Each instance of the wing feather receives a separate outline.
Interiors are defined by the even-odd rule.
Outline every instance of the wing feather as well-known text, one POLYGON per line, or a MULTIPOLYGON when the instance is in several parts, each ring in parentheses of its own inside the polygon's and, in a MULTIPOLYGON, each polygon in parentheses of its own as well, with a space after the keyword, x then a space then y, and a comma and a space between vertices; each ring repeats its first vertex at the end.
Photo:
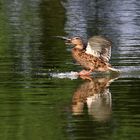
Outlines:
POLYGON ((101 59, 104 61, 108 62, 111 56, 111 48, 112 44, 111 41, 110 41, 107 39, 101 36, 95 36, 91 37, 88 41, 88 43, 86 49, 86 53, 88 54, 92 54, 92 55, 101 59))

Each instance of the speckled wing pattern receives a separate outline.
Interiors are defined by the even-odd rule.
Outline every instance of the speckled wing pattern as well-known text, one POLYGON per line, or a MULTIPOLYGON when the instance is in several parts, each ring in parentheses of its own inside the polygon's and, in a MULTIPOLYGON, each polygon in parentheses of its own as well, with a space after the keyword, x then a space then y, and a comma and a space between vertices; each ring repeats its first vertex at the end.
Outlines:
POLYGON ((111 56, 111 48, 112 44, 111 41, 110 41, 107 39, 101 36, 95 36, 91 37, 88 41, 88 43, 86 49, 86 53, 89 54, 90 54, 101 59, 106 62, 108 62, 111 56))

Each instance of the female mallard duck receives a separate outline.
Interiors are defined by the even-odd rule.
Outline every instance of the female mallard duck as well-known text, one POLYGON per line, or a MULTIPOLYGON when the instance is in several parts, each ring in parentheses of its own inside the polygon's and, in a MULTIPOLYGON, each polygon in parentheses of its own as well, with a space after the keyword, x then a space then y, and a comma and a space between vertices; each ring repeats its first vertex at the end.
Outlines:
POLYGON ((72 55, 75 60, 82 66, 87 70, 83 70, 77 74, 80 75, 89 75, 94 71, 98 71, 102 72, 109 71, 114 71, 118 72, 119 71, 113 68, 112 67, 110 63, 109 65, 109 60, 111 56, 111 50, 112 42, 107 39, 101 36, 92 36, 88 41, 86 46, 83 41, 80 37, 75 37, 71 38, 61 37, 63 39, 67 40, 67 42, 74 46, 72 49, 72 55))

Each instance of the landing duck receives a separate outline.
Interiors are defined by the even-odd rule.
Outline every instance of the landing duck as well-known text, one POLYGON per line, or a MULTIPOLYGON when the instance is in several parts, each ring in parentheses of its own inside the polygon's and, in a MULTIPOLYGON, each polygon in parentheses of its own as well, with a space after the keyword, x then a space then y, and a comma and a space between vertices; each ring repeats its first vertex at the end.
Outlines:
POLYGON ((66 43, 70 44, 73 46, 72 51, 72 55, 75 60, 83 67, 84 67, 84 70, 81 71, 77 74, 80 75, 91 75, 91 73, 95 71, 102 72, 112 71, 114 72, 118 72, 120 71, 114 68, 113 68, 109 62, 111 55, 111 50, 112 44, 110 40, 104 37, 100 36, 94 36, 88 39, 86 45, 81 37, 74 37, 70 38, 58 36, 56 37, 66 40, 66 43))

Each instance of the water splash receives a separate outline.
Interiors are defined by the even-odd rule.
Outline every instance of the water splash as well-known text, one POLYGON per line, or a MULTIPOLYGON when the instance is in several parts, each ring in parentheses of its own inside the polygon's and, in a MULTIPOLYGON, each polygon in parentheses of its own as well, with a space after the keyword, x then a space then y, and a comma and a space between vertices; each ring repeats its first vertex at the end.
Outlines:
POLYGON ((70 71, 72 72, 68 72, 56 73, 50 73, 50 76, 54 78, 60 78, 61 79, 68 78, 72 80, 79 78, 78 77, 78 73, 76 72, 70 71))

